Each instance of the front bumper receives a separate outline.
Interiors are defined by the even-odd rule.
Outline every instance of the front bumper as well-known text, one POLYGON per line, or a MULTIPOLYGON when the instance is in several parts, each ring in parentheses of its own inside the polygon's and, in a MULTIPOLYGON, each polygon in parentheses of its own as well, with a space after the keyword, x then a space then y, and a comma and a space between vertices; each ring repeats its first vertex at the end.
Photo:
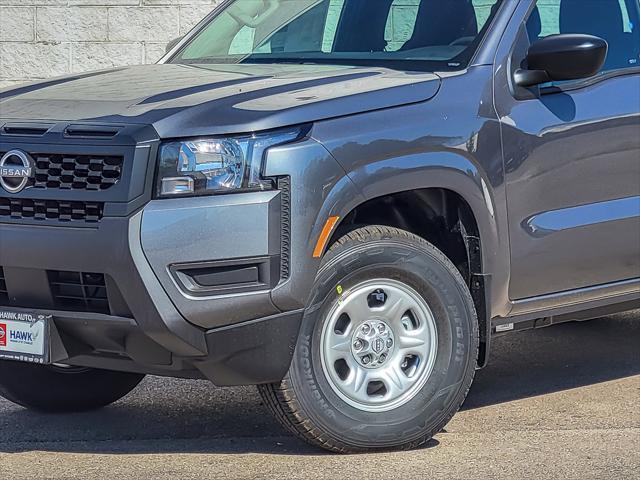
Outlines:
POLYGON ((283 313, 271 302, 270 289, 279 282, 281 261, 280 220, 280 192, 152 202, 132 217, 104 218, 96 228, 74 228, 0 223, 0 261, 5 295, 0 297, 0 306, 53 314, 56 333, 52 347, 53 362, 120 370, 191 377, 205 377, 220 385, 250 384, 272 382, 282 378, 288 368, 303 313, 301 309, 283 313), (104 275, 108 310, 93 308, 93 299, 86 300, 81 312, 66 309, 51 273, 60 272, 97 272, 104 275), (254 265, 277 265, 262 273, 256 268, 257 282, 239 283, 232 272, 254 265), (194 272, 210 272, 214 268, 213 284, 190 293, 194 285, 182 280, 186 278, 200 278, 194 272), (187 274, 173 275, 184 270, 187 274))
MULTIPOLYGON (((28 188, 13 196, 0 189, 0 307, 53 314, 59 338, 52 351, 56 362, 108 369, 191 377, 205 377, 220 385, 269 383, 280 380, 289 368, 304 310, 321 261, 312 254, 327 217, 349 211, 360 201, 359 194, 334 158, 312 138, 269 151, 264 174, 279 181, 275 191, 155 201, 151 199, 159 138, 152 129, 125 125, 114 138, 70 139, 65 136, 65 123, 46 126, 48 133, 36 138, 0 135, 0 152, 18 148, 34 155, 63 157, 70 152, 123 157, 121 182, 103 191, 28 188), (76 204, 89 201, 101 202, 100 216, 89 222, 73 218, 76 204), (68 202, 68 206, 48 205, 51 200, 68 202)), ((55 165, 48 170, 49 180, 57 182, 59 174, 55 165)))

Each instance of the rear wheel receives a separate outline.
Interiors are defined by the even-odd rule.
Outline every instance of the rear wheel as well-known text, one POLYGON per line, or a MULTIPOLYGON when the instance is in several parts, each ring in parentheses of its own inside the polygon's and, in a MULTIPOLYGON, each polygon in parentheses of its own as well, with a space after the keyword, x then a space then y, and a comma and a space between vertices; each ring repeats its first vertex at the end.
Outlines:
POLYGON ((421 445, 442 429, 461 405, 472 382, 477 360, 478 330, 475 308, 467 286, 458 271, 442 253, 426 241, 405 231, 387 227, 365 227, 351 232, 336 243, 327 254, 316 280, 314 295, 306 314, 293 362, 282 383, 258 387, 265 403, 288 430, 314 445, 336 452, 357 452, 381 449, 408 449, 421 445))
POLYGON ((56 366, 45 366, 8 361, 0 361, 0 396, 16 404, 34 410, 51 413, 76 412, 98 409, 119 400, 133 390, 144 377, 144 375, 78 367, 56 366))

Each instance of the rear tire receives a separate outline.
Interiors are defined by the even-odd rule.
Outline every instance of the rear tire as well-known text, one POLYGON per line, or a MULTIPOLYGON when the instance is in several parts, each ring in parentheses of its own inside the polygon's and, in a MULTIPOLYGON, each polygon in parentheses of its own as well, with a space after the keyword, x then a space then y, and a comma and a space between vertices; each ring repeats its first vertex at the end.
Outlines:
POLYGON ((132 391, 143 379, 145 375, 77 367, 45 366, 9 361, 0 361, 0 396, 20 406, 45 413, 63 413, 89 411, 104 407, 120 399, 132 391))
POLYGON ((458 271, 445 255, 423 239, 405 231, 383 226, 369 226, 352 231, 336 242, 326 255, 317 277, 310 305, 307 310, 290 370, 282 382, 258 387, 265 404, 285 428, 310 444, 335 452, 348 453, 382 450, 415 448, 425 443, 443 428, 462 405, 473 379, 478 355, 478 321, 473 301, 466 284, 458 271))

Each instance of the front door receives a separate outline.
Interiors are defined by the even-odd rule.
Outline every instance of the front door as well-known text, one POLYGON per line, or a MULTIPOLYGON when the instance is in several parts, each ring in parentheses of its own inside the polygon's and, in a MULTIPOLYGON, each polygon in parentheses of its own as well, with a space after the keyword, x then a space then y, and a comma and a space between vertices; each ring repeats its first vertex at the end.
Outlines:
MULTIPOLYGON (((604 38, 609 44, 608 58, 601 73, 590 79, 546 85, 523 92, 505 82, 496 81, 496 105, 502 121, 512 269, 510 285, 510 298, 516 300, 611 283, 640 277, 640 6, 638 0, 540 0, 526 14, 526 28, 521 29, 519 42, 508 61, 496 67, 496 79, 500 78, 499 71, 520 65, 530 44, 547 35, 563 33, 586 33, 604 38)), ((514 21, 522 23, 524 11, 514 21)))

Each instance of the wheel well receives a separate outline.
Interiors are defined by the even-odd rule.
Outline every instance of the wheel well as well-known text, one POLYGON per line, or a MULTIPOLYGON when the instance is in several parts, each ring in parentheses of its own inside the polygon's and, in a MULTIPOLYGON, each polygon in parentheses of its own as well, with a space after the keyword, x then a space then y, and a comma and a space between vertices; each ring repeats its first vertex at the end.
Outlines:
POLYGON ((348 232, 367 225, 381 225, 403 229, 421 237, 431 243, 444 253, 458 269, 467 283, 473 296, 479 320, 481 347, 479 364, 484 365, 487 355, 489 338, 486 302, 485 301, 485 280, 482 267, 481 240, 477 223, 469 204, 457 193, 448 189, 430 188, 402 192, 379 197, 368 201, 356 207, 341 221, 327 245, 331 245, 348 232))
POLYGON ((444 189, 421 189, 392 194, 370 200, 356 207, 341 221, 329 242, 329 246, 350 231, 368 225, 381 225, 398 228, 415 234, 430 242, 445 254, 458 269, 470 286, 473 273, 481 273, 481 261, 479 252, 469 252, 469 237, 477 238, 479 247, 479 235, 476 221, 466 201, 455 192, 444 189), (478 254, 476 259, 471 254, 478 254))

